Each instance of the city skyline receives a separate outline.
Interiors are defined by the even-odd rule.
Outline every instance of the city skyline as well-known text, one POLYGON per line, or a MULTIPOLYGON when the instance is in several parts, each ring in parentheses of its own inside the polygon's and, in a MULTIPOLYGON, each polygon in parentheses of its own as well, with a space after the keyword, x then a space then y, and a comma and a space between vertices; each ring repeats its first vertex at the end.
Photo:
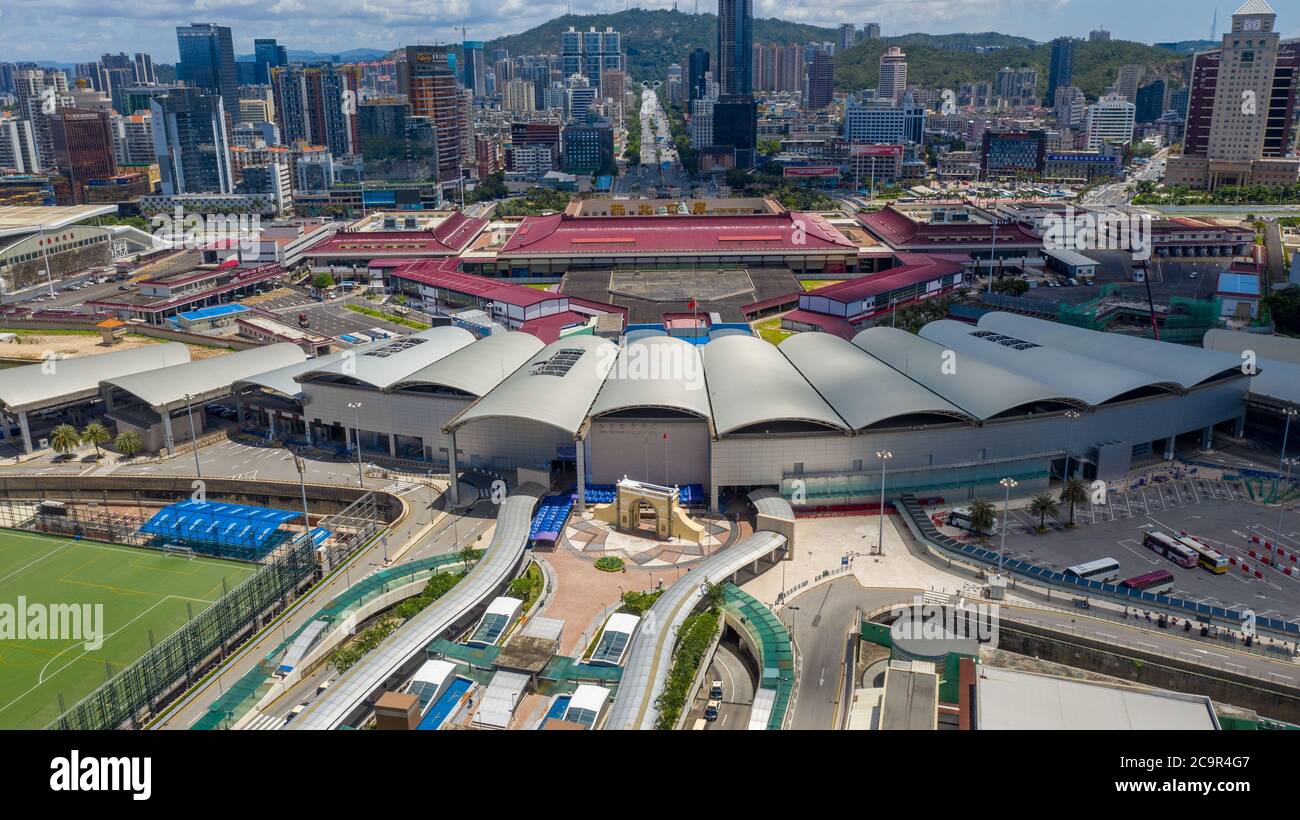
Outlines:
MULTIPOLYGON (((196 22, 212 22, 232 29, 236 55, 254 54, 253 39, 275 37, 294 51, 338 52, 358 48, 393 50, 410 43, 453 44, 461 41, 460 26, 468 27, 470 39, 484 41, 518 33, 567 14, 567 3, 526 4, 511 1, 491 9, 468 11, 433 20, 418 3, 390 4, 384 15, 365 13, 337 0, 323 0, 313 6, 319 13, 305 18, 297 3, 222 8, 218 13, 183 1, 143 7, 121 6, 106 10, 84 0, 64 0, 41 4, 42 16, 34 20, 26 9, 32 2, 7 0, 0 7, 0 45, 0 60, 71 63, 123 48, 152 53, 159 63, 175 63, 174 28, 196 22), (77 24, 86 13, 94 13, 99 25, 86 27, 77 24)), ((1073 0, 1058 0, 1045 9, 1024 0, 1000 0, 977 10, 955 0, 936 0, 917 10, 906 5, 869 2, 843 4, 817 3, 794 6, 769 0, 756 0, 754 18, 772 18, 835 29, 842 23, 880 22, 885 38, 911 33, 945 34, 995 31, 1045 42, 1062 35, 1086 39, 1090 30, 1103 27, 1116 39, 1143 42, 1214 39, 1223 34, 1230 9, 1214 0, 1192 0, 1181 5, 1179 18, 1171 21, 1156 9, 1107 0, 1085 6, 1073 0), (1210 25, 1217 9, 1219 26, 1212 39, 1210 25), (1020 14, 1032 4, 1037 14, 1020 14)), ((607 14, 625 10, 625 4, 611 0, 587 1, 573 5, 575 15, 607 14)), ((640 9, 673 9, 673 0, 653 0, 636 4, 640 9)), ((701 13, 716 14, 716 3, 709 0, 699 5, 701 13)), ((1281 31, 1283 38, 1300 36, 1293 22, 1281 31)), ((678 3, 679 10, 690 13, 695 7, 678 3)))

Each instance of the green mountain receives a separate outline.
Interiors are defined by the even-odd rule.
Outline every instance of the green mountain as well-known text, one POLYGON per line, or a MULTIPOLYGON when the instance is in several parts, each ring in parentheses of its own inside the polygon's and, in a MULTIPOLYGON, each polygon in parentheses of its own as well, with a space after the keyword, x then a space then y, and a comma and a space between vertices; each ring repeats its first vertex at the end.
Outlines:
MULTIPOLYGON (((962 82, 992 81, 1002 66, 1032 66, 1038 69, 1040 94, 1044 92, 1047 83, 1051 48, 1049 44, 1021 44, 986 53, 954 49, 926 35, 907 35, 902 37, 862 43, 835 57, 835 86, 840 91, 854 91, 877 87, 879 57, 889 45, 899 45, 907 54, 909 82, 925 88, 954 88, 962 82)), ((1091 100, 1098 97, 1115 82, 1119 66, 1136 63, 1145 67, 1148 75, 1158 74, 1173 80, 1178 85, 1186 84, 1190 67, 1190 57, 1161 48, 1128 41, 1079 42, 1075 46, 1073 81, 1091 100)), ((1003 35, 973 35, 981 37, 999 37, 1003 35)))

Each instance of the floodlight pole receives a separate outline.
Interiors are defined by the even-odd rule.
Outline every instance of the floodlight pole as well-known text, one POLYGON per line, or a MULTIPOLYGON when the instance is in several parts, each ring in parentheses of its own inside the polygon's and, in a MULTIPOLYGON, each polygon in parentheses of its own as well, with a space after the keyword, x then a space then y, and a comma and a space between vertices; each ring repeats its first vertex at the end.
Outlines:
POLYGON ((1004 487, 1006 491, 1004 505, 1004 515, 1001 524, 1001 546, 999 552, 999 576, 1003 575, 1003 570, 1005 555, 1005 541, 1007 526, 1007 522, 1009 518, 1009 499, 1010 489, 1016 486, 1019 483, 1010 477, 1001 479, 999 483, 1004 487))
POLYGON ((304 459, 299 454, 294 454, 294 462, 300 477, 300 482, 301 498, 303 507, 304 523, 304 536, 310 540, 310 529, 308 503, 305 488, 305 474, 306 468, 304 459))
POLYGON ((188 419, 191 430, 191 444, 194 456, 196 471, 196 476, 201 480, 201 471, 197 445, 197 440, 191 402, 192 402, 192 395, 187 393, 184 397, 186 402, 188 419))
POLYGON ((892 456, 892 452, 888 451, 879 451, 875 454, 881 461, 881 490, 879 524, 877 554, 883 555, 883 535, 885 512, 885 479, 887 462, 892 456))
POLYGON ((349 402, 348 407, 354 410, 354 418, 355 444, 357 455, 357 466, 359 487, 364 488, 364 481, 362 467, 361 447, 359 421, 359 408, 363 405, 359 402, 349 402))

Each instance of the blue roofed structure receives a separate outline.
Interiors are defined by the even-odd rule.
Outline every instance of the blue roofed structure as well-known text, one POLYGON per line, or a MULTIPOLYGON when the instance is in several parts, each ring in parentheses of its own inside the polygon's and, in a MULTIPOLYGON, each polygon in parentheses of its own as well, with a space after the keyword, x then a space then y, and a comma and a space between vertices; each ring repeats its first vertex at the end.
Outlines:
MULTIPOLYGON (((155 536, 160 540, 189 547, 196 552, 248 560, 258 560, 294 535, 294 531, 284 529, 282 525, 301 518, 302 514, 298 512, 219 502, 204 502, 189 500, 166 506, 148 520, 141 528, 142 533, 155 536)), ((331 534, 322 528, 315 528, 309 534, 317 545, 331 534)))

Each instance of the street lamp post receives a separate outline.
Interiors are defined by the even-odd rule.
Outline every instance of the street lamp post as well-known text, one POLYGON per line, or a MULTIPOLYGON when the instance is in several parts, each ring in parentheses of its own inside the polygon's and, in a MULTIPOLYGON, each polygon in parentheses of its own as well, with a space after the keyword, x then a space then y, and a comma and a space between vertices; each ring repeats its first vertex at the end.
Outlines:
POLYGON ((304 523, 304 536, 309 538, 310 529, 308 503, 305 488, 305 477, 306 467, 304 459, 299 455, 294 453, 294 463, 300 478, 300 482, 301 498, 303 507, 304 523))
POLYGON ((1010 490, 1019 483, 1010 477, 1001 479, 999 483, 1005 488, 1006 492, 1005 496, 1003 521, 1001 523, 1001 546, 999 552, 999 575, 1002 575, 1005 555, 1005 539, 1007 526, 1007 522, 1009 518, 1009 500, 1010 490))
POLYGON ((187 393, 184 397, 186 402, 189 425, 191 429, 191 444, 194 455, 196 470, 196 476, 201 480, 201 471, 197 445, 197 439, 192 409, 192 395, 187 393))
POLYGON ((354 410, 354 421, 355 439, 354 443, 357 453, 357 465, 359 486, 364 487, 362 464, 359 419, 359 410, 362 406, 362 402, 349 402, 347 407, 354 410))
POLYGON ((885 478, 887 461, 893 457, 892 452, 885 450, 875 452, 877 457, 881 462, 881 488, 878 541, 877 554, 883 555, 883 535, 885 511, 885 478))
MULTIPOLYGON (((1072 440, 1073 424, 1067 426, 1067 443, 1065 455, 1065 464, 1062 482, 1064 483, 1069 480, 1070 474, 1070 451, 1072 440)), ((1071 422, 1081 417, 1081 413, 1076 410, 1068 410, 1062 415, 1071 422)))
POLYGON ((1282 460, 1282 464, 1285 470, 1282 476, 1282 485, 1280 489, 1281 495, 1279 499, 1279 514, 1277 530, 1278 535, 1282 536, 1283 517, 1285 510, 1285 496, 1287 491, 1286 486, 1289 480, 1291 470, 1295 465, 1300 464, 1300 458, 1284 458, 1282 460))

